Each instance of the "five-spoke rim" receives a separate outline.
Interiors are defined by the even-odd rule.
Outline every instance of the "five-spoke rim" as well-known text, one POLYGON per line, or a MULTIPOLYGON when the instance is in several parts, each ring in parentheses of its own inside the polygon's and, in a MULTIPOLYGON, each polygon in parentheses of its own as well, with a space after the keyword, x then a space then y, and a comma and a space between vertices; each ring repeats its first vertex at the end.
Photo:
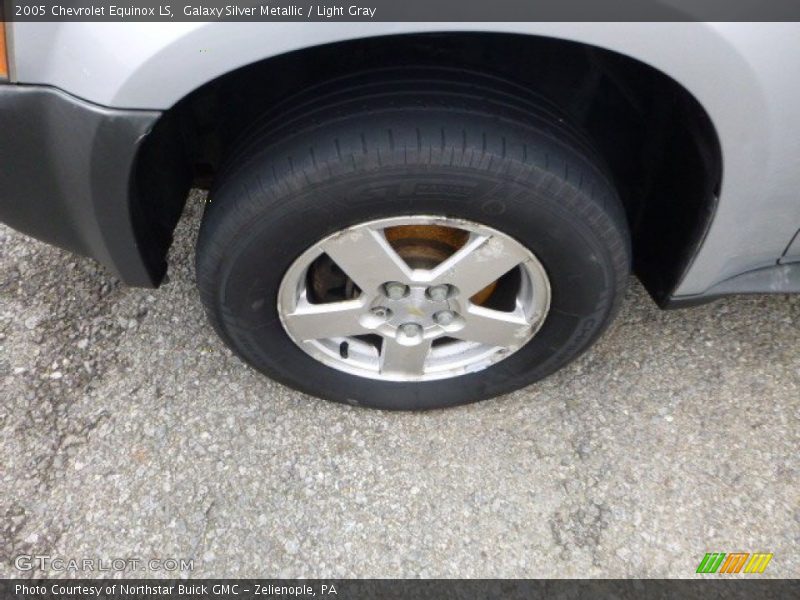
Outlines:
POLYGON ((551 291, 546 271, 531 251, 509 236, 484 225, 460 219, 427 215, 397 217, 372 221, 347 228, 316 243, 295 260, 283 278, 278 295, 278 314, 288 335, 303 351, 328 366, 353 375, 388 381, 417 381, 443 379, 478 371, 510 356, 534 336, 548 315, 551 291), (405 235, 403 248, 396 239, 405 235), (336 289, 335 294, 320 290, 336 289))

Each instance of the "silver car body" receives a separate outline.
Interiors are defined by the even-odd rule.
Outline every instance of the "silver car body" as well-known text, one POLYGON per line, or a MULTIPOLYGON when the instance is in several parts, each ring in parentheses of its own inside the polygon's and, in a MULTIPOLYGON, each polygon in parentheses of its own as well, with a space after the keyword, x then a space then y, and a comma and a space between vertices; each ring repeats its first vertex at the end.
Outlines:
POLYGON ((110 108, 166 110, 199 86, 241 66, 301 48, 350 39, 392 34, 443 31, 505 32, 568 39, 615 51, 654 67, 684 86, 708 113, 720 139, 723 162, 723 179, 715 215, 702 245, 676 291, 677 298, 727 291, 800 291, 800 235, 800 43, 800 23, 281 23, 17 23, 10 24, 13 53, 12 81, 53 86, 85 100, 110 108), (755 278, 750 287, 725 283, 742 276, 755 278))

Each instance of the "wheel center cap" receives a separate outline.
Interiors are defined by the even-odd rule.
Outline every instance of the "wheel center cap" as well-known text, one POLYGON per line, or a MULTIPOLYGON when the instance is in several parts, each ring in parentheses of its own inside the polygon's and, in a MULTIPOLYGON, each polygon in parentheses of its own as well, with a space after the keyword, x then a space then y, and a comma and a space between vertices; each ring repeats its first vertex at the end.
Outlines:
POLYGON ((440 301, 433 301, 425 295, 425 287, 412 287, 407 296, 399 300, 379 299, 375 300, 375 306, 381 305, 391 309, 391 316, 387 322, 390 326, 398 327, 403 324, 411 322, 426 327, 434 324, 433 318, 436 313, 450 309, 448 300, 440 301))

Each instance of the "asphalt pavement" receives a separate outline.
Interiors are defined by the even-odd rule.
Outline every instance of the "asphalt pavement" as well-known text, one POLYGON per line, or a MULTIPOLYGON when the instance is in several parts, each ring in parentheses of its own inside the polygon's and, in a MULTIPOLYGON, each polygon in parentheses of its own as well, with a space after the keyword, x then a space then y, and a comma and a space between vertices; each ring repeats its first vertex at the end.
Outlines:
POLYGON ((661 312, 634 280, 618 320, 594 348, 556 375, 511 395, 465 407, 425 413, 388 413, 330 403, 290 390, 252 371, 223 346, 207 323, 194 284, 193 247, 201 212, 202 193, 193 192, 170 255, 170 283, 157 290, 127 289, 98 265, 0 227, 0 577, 93 575, 69 570, 70 560, 95 559, 95 571, 112 559, 158 560, 136 576, 383 577, 692 577, 705 552, 772 552, 774 557, 761 577, 800 577, 800 296, 737 297, 682 311, 661 312), (34 555, 52 559, 31 565, 17 557, 34 555), (172 571, 171 560, 193 562, 172 571))

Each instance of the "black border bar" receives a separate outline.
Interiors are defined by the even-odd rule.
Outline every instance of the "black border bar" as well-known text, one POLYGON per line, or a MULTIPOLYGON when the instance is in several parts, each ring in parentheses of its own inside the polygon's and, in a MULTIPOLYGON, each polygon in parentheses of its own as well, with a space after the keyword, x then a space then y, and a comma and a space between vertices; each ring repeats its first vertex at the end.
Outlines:
POLYGON ((737 22, 800 21, 800 0, 794 0, 3 0, 5 4, 5 17, 7 21, 149 22, 196 22, 219 21, 250 22, 329 22, 343 21, 371 22, 451 22, 612 21, 634 22, 645 21, 720 21, 737 22))
POLYGON ((654 600, 673 598, 691 599, 738 598, 758 598, 762 600, 797 597, 800 592, 800 580, 785 580, 725 578, 716 575, 676 580, 655 579, 635 580, 374 580, 318 579, 298 580, 214 579, 173 580, 165 579, 64 579, 0 580, 0 600, 85 600, 94 599, 125 600, 131 599, 186 600, 198 598, 210 600, 260 600, 273 599, 304 600, 386 600, 412 598, 437 600, 450 599, 484 599, 502 598, 506 600, 537 598, 612 598, 620 600, 639 598, 654 600))

